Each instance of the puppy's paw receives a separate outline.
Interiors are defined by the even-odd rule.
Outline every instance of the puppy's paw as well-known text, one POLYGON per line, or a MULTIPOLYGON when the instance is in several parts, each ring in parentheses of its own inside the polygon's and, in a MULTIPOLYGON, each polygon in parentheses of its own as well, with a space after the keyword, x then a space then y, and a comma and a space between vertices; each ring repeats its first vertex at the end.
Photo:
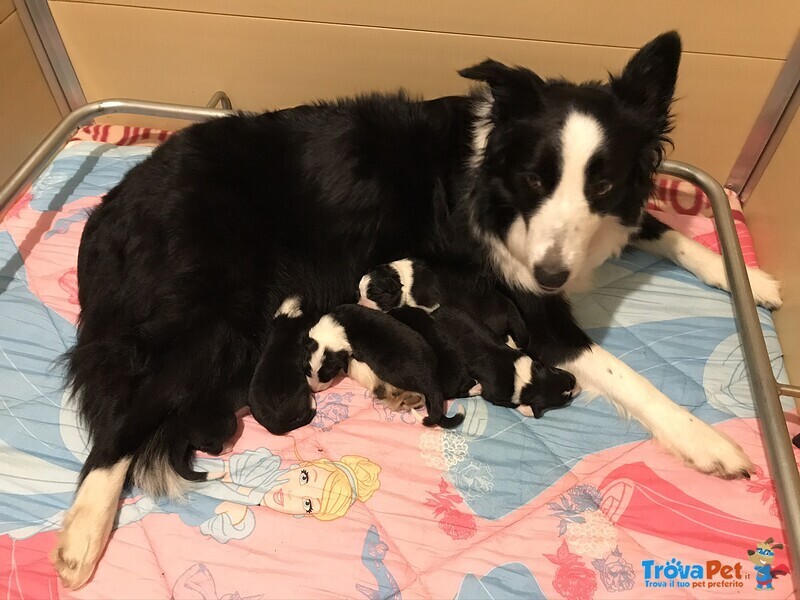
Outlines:
POLYGON ((522 415, 526 417, 533 417, 534 415, 533 409, 530 406, 526 405, 521 405, 516 407, 516 410, 522 415))
POLYGON ((780 290, 781 286, 779 281, 761 269, 755 268, 748 268, 748 275, 754 299, 756 304, 769 309, 776 310, 782 307, 782 301, 780 290))

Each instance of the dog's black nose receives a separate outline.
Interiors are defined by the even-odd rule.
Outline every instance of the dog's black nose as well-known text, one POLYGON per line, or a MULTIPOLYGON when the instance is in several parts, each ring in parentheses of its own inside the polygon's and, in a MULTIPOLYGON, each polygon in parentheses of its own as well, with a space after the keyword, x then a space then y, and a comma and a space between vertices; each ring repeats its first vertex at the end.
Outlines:
POLYGON ((549 291, 555 291, 562 287, 569 277, 570 271, 565 269, 561 270, 555 270, 542 266, 535 266, 534 271, 534 276, 541 287, 549 291))

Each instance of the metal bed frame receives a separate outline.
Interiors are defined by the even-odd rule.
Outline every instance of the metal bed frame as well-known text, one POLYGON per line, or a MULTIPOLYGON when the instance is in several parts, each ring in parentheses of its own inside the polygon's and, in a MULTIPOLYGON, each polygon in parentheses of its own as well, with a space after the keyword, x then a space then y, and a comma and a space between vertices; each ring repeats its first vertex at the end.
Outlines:
MULTIPOLYGON (((787 544, 793 565, 792 573, 796 589, 800 589, 800 480, 792 446, 779 398, 779 394, 800 397, 800 387, 779 383, 774 377, 729 203, 723 187, 707 173, 689 164, 666 160, 659 167, 659 173, 683 179, 700 187, 707 195, 712 205, 731 291, 745 358, 758 415, 766 445, 769 467, 776 484, 779 504, 788 536, 787 544)), ((146 115, 193 121, 222 117, 233 113, 230 100, 225 92, 219 91, 214 94, 205 107, 183 105, 128 99, 107 99, 86 104, 70 112, 38 146, 0 189, 0 216, 46 167, 60 150, 80 127, 103 115, 118 114, 146 115)))

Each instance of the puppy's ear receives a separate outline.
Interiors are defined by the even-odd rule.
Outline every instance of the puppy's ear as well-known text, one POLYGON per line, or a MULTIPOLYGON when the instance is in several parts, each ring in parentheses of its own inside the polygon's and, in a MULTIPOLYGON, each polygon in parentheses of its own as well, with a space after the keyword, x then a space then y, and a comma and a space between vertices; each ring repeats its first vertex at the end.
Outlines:
POLYGON ((748 557, 749 556, 751 556, 755 554, 755 551, 753 550, 747 550, 748 557))
POLYGON ((772 544, 774 542, 774 538, 771 537, 766 540, 765 539, 765 544, 772 544))
POLYGON ((611 79, 611 86, 615 94, 626 103, 649 111, 658 116, 667 116, 673 98, 681 55, 681 40, 677 32, 673 31, 660 35, 640 49, 630 60, 624 69, 620 77, 611 79))
POLYGON ((439 307, 443 301, 441 288, 439 279, 435 272, 421 263, 414 263, 414 276, 411 293, 418 306, 424 307, 433 310, 439 307))
POLYGON ((501 118, 528 114, 536 110, 541 104, 541 92, 545 85, 544 81, 534 72, 522 67, 509 67, 495 60, 488 59, 483 62, 459 71, 459 75, 468 79, 484 82, 488 84, 492 94, 496 116, 501 118))
POLYGON ((347 370, 349 362, 350 354, 344 350, 340 350, 335 353, 335 359, 336 363, 339 367, 340 371, 347 373, 347 370))
POLYGON ((781 543, 778 543, 773 545, 773 549, 783 549, 784 547, 785 546, 781 543))

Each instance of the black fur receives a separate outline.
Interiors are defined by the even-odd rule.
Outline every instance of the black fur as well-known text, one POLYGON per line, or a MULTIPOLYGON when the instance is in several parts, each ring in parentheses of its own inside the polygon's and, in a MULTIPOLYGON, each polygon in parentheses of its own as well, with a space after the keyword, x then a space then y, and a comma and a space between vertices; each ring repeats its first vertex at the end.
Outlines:
MULTIPOLYGON (((492 404, 509 407, 518 406, 512 400, 514 394, 515 362, 524 355, 522 351, 510 348, 487 327, 459 309, 444 305, 432 314, 441 333, 449 339, 460 354, 470 373, 482 386, 482 397, 492 404)), ((521 390, 519 405, 530 406, 536 418, 540 418, 547 409, 563 407, 571 401, 576 384, 575 377, 569 372, 553 367, 547 367, 533 359, 529 381, 521 390)))
POLYGON ((448 417, 445 413, 445 397, 439 381, 437 355, 420 334, 385 313, 356 305, 341 305, 329 314, 343 326, 352 349, 352 358, 367 364, 379 378, 399 389, 420 394, 425 397, 428 415, 422 420, 425 426, 439 425, 446 429, 457 427, 465 420, 463 413, 448 417))
POLYGON ((304 316, 295 318, 279 315, 274 318, 271 334, 263 351, 250 387, 248 401, 251 412, 256 421, 273 434, 281 435, 308 424, 314 419, 316 413, 304 371, 303 357, 309 324, 309 319, 304 316))
POLYGON ((471 388, 476 384, 476 380, 470 376, 467 366, 461 359, 458 350, 450 339, 441 331, 433 317, 421 308, 405 306, 388 311, 389 315, 420 334, 435 353, 437 358, 437 379, 443 395, 446 399, 467 397, 471 388))
MULTIPOLYGON (((282 300, 293 293, 304 298, 306 314, 318 316, 354 298, 360 276, 376 265, 407 256, 420 257, 434 266, 456 266, 503 287, 505 283, 493 272, 490 251, 475 229, 503 238, 515 214, 531 215, 559 167, 553 144, 554 131, 570 107, 588 112, 607 126, 608 139, 587 180, 594 210, 633 225, 639 224, 669 126, 669 108, 680 51, 677 34, 666 34, 649 43, 609 85, 543 81, 525 69, 508 70, 493 63, 463 74, 489 81, 496 100, 491 117, 494 126, 481 163, 472 167, 473 108, 478 97, 449 97, 420 103, 402 94, 369 96, 255 115, 238 115, 198 124, 177 133, 128 174, 89 217, 81 243, 78 261, 80 315, 76 345, 68 356, 70 381, 94 444, 81 475, 129 456, 142 469, 164 459, 179 473, 191 469, 192 423, 236 410, 250 398, 250 409, 268 423, 269 399, 258 393, 270 373, 272 316, 282 300), (597 198, 591 193, 602 180, 614 181, 614 192, 597 198), (542 181, 532 186, 531 171, 540 171, 542 181)), ((532 337, 528 349, 552 364, 577 356, 590 345, 561 294, 538 297, 511 285, 503 291, 515 302, 532 337)), ((283 373, 300 398, 303 374, 299 363, 283 373)))
MULTIPOLYGON (((410 295, 417 306, 432 310, 443 304, 457 307, 485 324, 496 334, 505 339, 509 334, 518 347, 525 348, 529 343, 529 333, 518 310, 510 300, 498 291, 496 281, 469 269, 457 270, 451 267, 439 267, 435 269, 418 259, 407 259, 412 263, 413 281, 410 295)), ((366 297, 374 302, 380 310, 385 312, 402 305, 402 285, 396 270, 389 265, 380 265, 367 274, 370 278, 366 297)))

